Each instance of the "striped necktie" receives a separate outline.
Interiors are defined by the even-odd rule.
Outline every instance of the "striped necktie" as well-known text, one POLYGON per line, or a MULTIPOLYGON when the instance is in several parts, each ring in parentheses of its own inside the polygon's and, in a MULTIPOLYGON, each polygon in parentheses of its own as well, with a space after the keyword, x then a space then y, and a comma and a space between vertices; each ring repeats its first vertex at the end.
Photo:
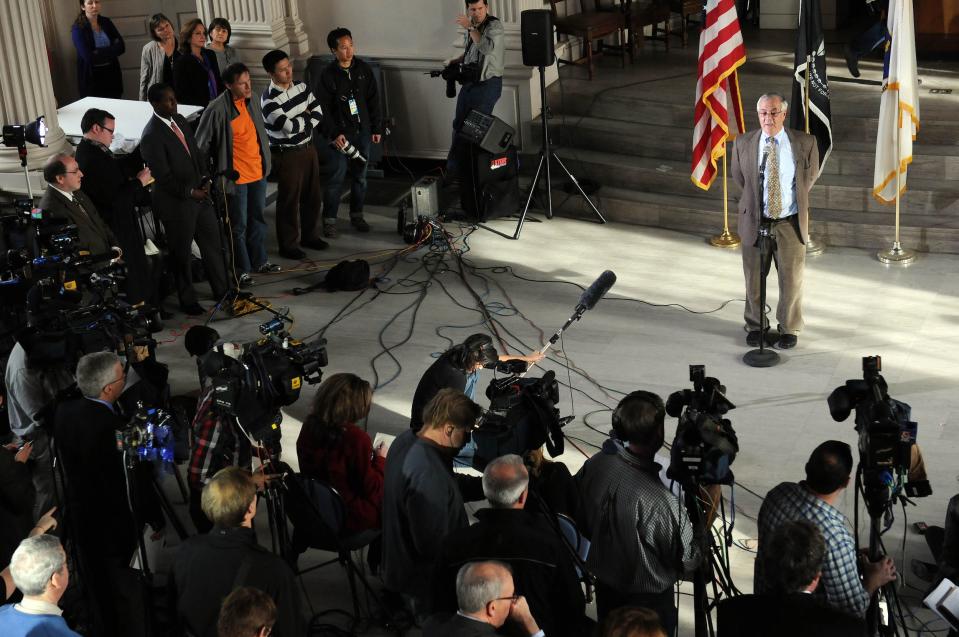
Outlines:
POLYGON ((767 175, 766 180, 768 191, 767 205, 766 209, 767 215, 773 219, 779 219, 782 214, 782 202, 777 139, 769 137, 766 142, 766 146, 765 150, 768 158, 766 173, 767 175))
POLYGON ((187 153, 192 156, 188 145, 186 141, 183 133, 174 121, 171 121, 171 128, 178 138, 182 144, 187 153))

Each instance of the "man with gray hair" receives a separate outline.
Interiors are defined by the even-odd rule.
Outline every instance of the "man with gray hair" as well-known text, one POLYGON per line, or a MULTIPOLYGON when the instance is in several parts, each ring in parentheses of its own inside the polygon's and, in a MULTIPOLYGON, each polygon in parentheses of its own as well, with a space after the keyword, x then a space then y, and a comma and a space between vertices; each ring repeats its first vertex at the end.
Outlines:
POLYGON ((77 633, 69 629, 57 604, 66 590, 70 580, 65 553, 56 536, 41 534, 23 540, 12 556, 10 570, 14 582, 23 595, 21 602, 0 607, 0 633, 7 637, 22 637, 41 634, 48 637, 79 637, 77 633))
POLYGON ((124 427, 125 421, 118 415, 115 404, 124 388, 126 375, 121 359, 114 352, 96 352, 82 356, 77 364, 76 378, 82 397, 58 405, 55 420, 54 438, 64 477, 66 498, 70 505, 69 517, 80 560, 79 575, 86 584, 91 598, 88 602, 97 606, 102 624, 99 628, 103 635, 123 634, 119 630, 118 608, 130 608, 117 602, 125 588, 118 582, 127 576, 126 566, 135 547, 134 520, 127 501, 126 478, 121 455, 117 451, 116 432, 124 427))
POLYGON ((544 631, 539 628, 524 597, 516 593, 510 568, 507 564, 496 561, 479 561, 465 564, 457 572, 455 586, 458 608, 456 614, 444 620, 433 618, 424 626, 423 637, 478 637, 497 634, 497 629, 503 626, 508 619, 517 624, 522 634, 532 637, 544 637, 544 631))
POLYGON ((739 215, 738 230, 742 240, 742 256, 746 291, 745 324, 747 346, 756 347, 763 338, 782 350, 795 347, 804 324, 802 314, 803 272, 808 235, 809 193, 818 177, 820 160, 816 138, 806 133, 784 128, 788 104, 779 93, 767 93, 758 98, 757 107, 760 128, 740 135, 733 148, 731 175, 742 190, 738 206, 739 215), (768 327, 763 320, 765 310, 760 304, 760 282, 763 266, 760 262, 759 236, 769 233, 771 248, 766 257, 775 261, 779 284, 779 300, 776 314, 779 335, 776 339, 767 334, 768 327))
POLYGON ((542 515, 524 510, 529 494, 529 474, 520 455, 508 454, 492 460, 485 468, 482 481, 484 494, 491 507, 476 512, 478 522, 469 528, 447 536, 442 544, 433 581, 433 609, 439 611, 453 611, 455 602, 451 595, 454 577, 464 564, 477 559, 495 559, 511 565, 517 591, 527 597, 529 606, 546 633, 552 637, 567 635, 576 637, 590 632, 585 626, 585 599, 570 551, 561 538, 558 525, 542 515))

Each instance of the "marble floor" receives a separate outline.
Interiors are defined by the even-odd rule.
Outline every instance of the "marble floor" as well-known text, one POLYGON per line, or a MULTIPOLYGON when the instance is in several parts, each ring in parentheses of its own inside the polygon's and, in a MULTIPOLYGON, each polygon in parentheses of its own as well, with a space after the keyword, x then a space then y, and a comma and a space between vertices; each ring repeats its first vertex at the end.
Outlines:
MULTIPOLYGON (((825 397, 847 379, 861 378, 861 357, 881 354, 891 396, 911 404, 935 494, 907 508, 909 527, 901 509, 885 540, 904 576, 900 595, 914 609, 926 584, 913 578, 908 565, 911 559, 930 559, 923 540, 910 526, 916 521, 941 524, 947 500, 958 491, 956 453, 959 448, 959 403, 956 399, 959 309, 959 256, 925 255, 907 269, 880 265, 872 251, 833 248, 807 262, 804 307, 806 325, 796 349, 783 354, 780 366, 758 370, 745 366, 741 261, 739 251, 711 248, 702 236, 613 223, 605 225, 561 217, 525 226, 519 242, 453 224, 445 226, 450 238, 392 259, 404 245, 395 232, 395 210, 377 207, 367 213, 374 232, 362 236, 345 229, 317 269, 347 258, 368 258, 377 277, 376 290, 290 296, 290 288, 313 282, 323 274, 301 272, 259 277, 252 292, 295 316, 294 336, 304 338, 325 328, 330 362, 324 373, 352 371, 375 383, 374 407, 368 422, 369 431, 397 434, 406 428, 415 383, 437 354, 474 331, 488 331, 483 318, 488 314, 511 353, 536 350, 567 320, 585 287, 607 268, 619 278, 607 297, 567 330, 542 368, 555 371, 562 384, 560 410, 576 419, 564 429, 571 439, 561 459, 574 473, 603 440, 613 406, 625 392, 643 388, 663 395, 689 387, 688 365, 704 363, 708 375, 721 379, 736 409, 728 414, 739 436, 740 452, 735 462, 735 539, 729 553, 734 581, 741 590, 750 592, 753 556, 748 549, 763 494, 780 481, 801 479, 808 454, 820 441, 833 438, 857 444, 852 419, 837 423, 829 415, 825 397)), ((344 573, 332 566, 303 577, 314 609, 350 607, 344 573)), ((186 323, 164 333, 160 356, 171 365, 175 393, 194 390, 195 371, 181 344, 186 323)), ((295 465, 294 443, 313 392, 307 387, 299 402, 284 410, 285 460, 295 465)), ((265 314, 214 322, 223 336, 238 341, 254 340, 265 314)), ((691 596, 681 597, 681 635, 692 634, 691 596)), ((841 506, 852 519, 854 494, 848 491, 841 506)), ((314 551, 304 556, 301 565, 317 562, 324 556, 314 551)), ((501 220, 492 224, 510 231, 515 221, 501 220)), ((667 438, 671 440, 676 419, 667 419, 667 438)), ((775 308, 775 284, 769 301, 775 308)), ((925 622, 930 614, 916 611, 925 622)))

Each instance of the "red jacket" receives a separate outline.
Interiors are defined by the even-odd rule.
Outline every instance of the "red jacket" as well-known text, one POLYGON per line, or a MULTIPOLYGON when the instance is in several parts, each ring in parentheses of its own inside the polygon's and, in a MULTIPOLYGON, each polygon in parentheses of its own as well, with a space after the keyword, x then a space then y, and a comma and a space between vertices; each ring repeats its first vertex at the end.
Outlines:
POLYGON ((353 532, 381 528, 381 521, 385 459, 372 453, 372 444, 368 434, 354 424, 347 424, 340 440, 330 447, 321 447, 307 425, 302 428, 296 444, 300 470, 303 475, 328 483, 338 491, 343 498, 347 509, 346 529, 353 532))

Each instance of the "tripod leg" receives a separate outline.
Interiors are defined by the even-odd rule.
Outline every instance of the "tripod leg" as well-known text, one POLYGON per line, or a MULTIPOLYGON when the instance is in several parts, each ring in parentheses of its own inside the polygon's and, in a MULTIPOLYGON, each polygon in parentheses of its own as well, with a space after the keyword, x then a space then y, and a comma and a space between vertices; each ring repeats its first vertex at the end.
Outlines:
POLYGON ((557 155, 553 151, 552 156, 569 178, 584 199, 589 205, 601 223, 605 224, 606 220, 592 201, 582 188, 575 176, 569 171, 557 155))
MULTIPOLYGON (((539 181, 540 176, 546 160, 545 154, 541 151, 537 168, 533 181, 531 184, 527 200, 519 220, 514 234, 512 239, 518 239, 522 230, 532 199, 539 181)), ((547 161, 546 171, 548 175, 549 168, 547 161)))

